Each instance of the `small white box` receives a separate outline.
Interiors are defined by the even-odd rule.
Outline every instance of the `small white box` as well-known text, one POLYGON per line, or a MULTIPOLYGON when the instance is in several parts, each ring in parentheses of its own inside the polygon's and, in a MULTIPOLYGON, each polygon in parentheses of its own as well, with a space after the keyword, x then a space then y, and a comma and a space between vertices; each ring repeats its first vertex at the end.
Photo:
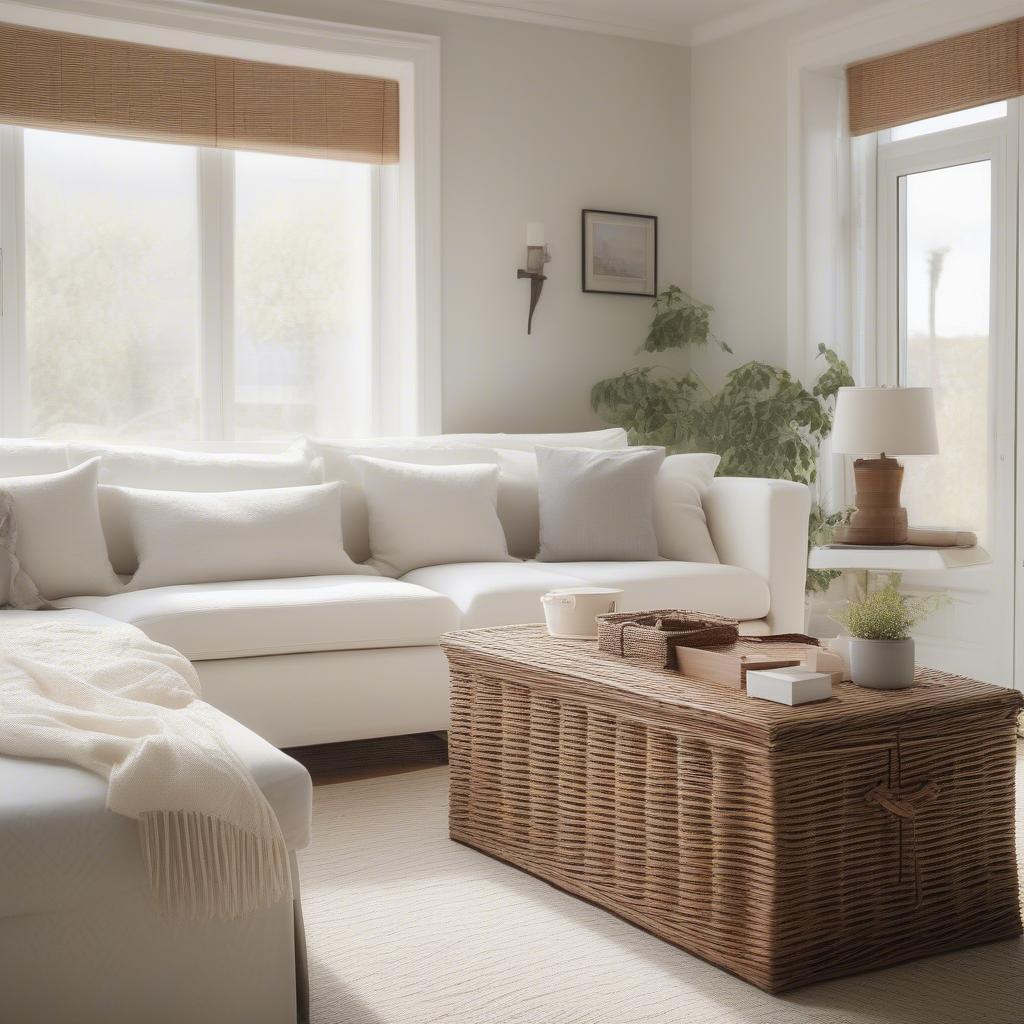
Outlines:
POLYGON ((828 699, 832 696, 832 682, 829 674, 797 667, 759 670, 751 670, 746 673, 746 691, 748 697, 758 698, 792 706, 828 699))

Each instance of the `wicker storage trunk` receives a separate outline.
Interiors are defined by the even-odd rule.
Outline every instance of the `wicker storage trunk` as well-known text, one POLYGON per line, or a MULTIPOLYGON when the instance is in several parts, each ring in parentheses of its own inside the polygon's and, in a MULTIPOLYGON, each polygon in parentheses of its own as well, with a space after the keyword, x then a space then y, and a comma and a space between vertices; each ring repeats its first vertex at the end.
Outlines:
POLYGON ((917 686, 906 691, 872 691, 841 683, 827 702, 791 708, 745 697, 743 692, 687 679, 675 672, 638 666, 600 652, 593 641, 551 640, 540 625, 464 631, 443 637, 452 675, 450 836, 520 867, 772 992, 1021 933, 1014 837, 1015 719, 1022 701, 1018 692, 932 671, 920 671, 917 686))

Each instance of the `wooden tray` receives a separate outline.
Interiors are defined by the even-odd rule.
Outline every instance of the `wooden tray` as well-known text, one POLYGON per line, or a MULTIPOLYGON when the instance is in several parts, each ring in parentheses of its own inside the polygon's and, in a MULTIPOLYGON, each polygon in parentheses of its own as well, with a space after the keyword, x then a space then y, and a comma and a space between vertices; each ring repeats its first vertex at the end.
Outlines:
POLYGON ((676 647, 677 671, 690 678, 740 689, 745 687, 746 671, 798 666, 829 673, 834 685, 843 681, 843 663, 839 655, 816 646, 792 642, 762 643, 742 638, 732 645, 713 648, 700 648, 676 647))

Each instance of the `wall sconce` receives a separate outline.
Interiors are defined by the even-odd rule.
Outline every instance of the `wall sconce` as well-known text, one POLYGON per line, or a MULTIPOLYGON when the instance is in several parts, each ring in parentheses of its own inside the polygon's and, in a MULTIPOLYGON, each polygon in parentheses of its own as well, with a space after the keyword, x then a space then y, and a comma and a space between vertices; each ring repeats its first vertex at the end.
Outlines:
POLYGON ((527 223, 527 267, 517 271, 517 279, 530 279, 530 302, 528 320, 528 335, 532 330, 532 320, 546 276, 544 272, 544 266, 551 258, 544 240, 544 225, 540 223, 527 223))

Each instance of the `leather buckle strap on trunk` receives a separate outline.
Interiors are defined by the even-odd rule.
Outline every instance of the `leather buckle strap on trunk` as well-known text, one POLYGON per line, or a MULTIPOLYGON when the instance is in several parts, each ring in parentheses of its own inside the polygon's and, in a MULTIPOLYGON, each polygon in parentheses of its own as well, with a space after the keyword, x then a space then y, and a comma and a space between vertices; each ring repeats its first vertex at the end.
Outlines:
POLYGON ((940 788, 934 781, 929 782, 913 790, 894 789, 884 785, 877 785, 867 793, 866 800, 870 803, 876 803, 896 818, 899 822, 899 834, 900 842, 897 884, 903 884, 903 829, 904 821, 909 827, 910 848, 914 874, 915 906, 920 906, 923 897, 917 846, 916 827, 916 818, 919 810, 936 799, 940 793, 940 788))

